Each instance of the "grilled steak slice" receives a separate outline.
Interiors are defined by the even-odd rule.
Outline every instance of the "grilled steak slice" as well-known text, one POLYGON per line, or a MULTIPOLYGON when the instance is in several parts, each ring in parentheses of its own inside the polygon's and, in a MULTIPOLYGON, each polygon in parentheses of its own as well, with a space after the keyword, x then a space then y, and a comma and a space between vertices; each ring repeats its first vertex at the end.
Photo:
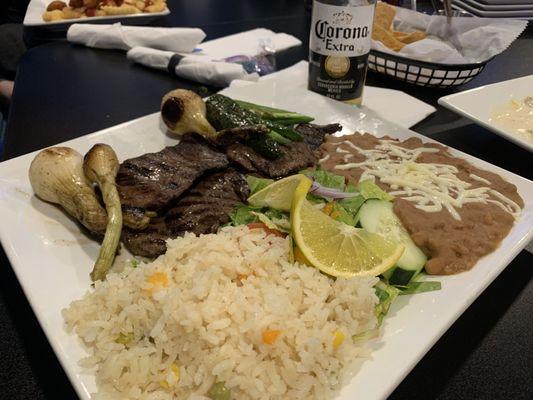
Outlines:
POLYGON ((334 123, 336 124, 323 125, 309 124, 300 124, 295 127, 295 130, 302 135, 304 142, 309 145, 312 150, 316 150, 324 141, 325 134, 332 134, 338 131, 342 130, 342 125, 334 123))
POLYGON ((165 253, 166 249, 166 239, 181 236, 186 232, 192 232, 198 235, 204 233, 211 233, 216 232, 219 226, 229 221, 229 214, 238 203, 245 201, 249 193, 249 187, 243 175, 233 170, 226 170, 205 176, 182 196, 176 205, 168 211, 165 217, 152 218, 147 228, 141 231, 123 227, 122 240, 127 249, 134 255, 153 258, 165 253))
POLYGON ((238 203, 245 202, 249 194, 249 188, 244 176, 233 169, 220 172, 213 173, 205 177, 188 191, 178 202, 175 206, 168 211, 165 219, 167 226, 174 235, 182 235, 186 232, 192 232, 198 234, 216 232, 219 226, 228 222, 230 213, 238 203))
POLYGON ((177 198, 200 176, 206 171, 225 167, 229 164, 226 156, 208 145, 206 141, 197 135, 185 135, 177 146, 168 147, 157 153, 150 153, 124 161, 120 167, 116 180, 122 204, 131 207, 139 207, 147 210, 158 211, 177 198))
POLYGON ((177 236, 171 234, 166 225, 163 217, 152 218, 148 226, 144 230, 139 231, 124 227, 122 233, 122 241, 127 249, 133 254, 137 256, 141 256, 150 258, 154 258, 166 252, 166 246, 165 239, 176 237, 177 236))
POLYGON ((316 156, 306 143, 302 142, 292 142, 285 146, 280 146, 283 155, 279 159, 273 160, 268 160, 256 152, 251 148, 243 144, 237 143, 228 147, 226 152, 229 160, 238 165, 246 171, 268 177, 275 178, 281 177, 295 173, 301 170, 316 164, 318 160, 316 156))

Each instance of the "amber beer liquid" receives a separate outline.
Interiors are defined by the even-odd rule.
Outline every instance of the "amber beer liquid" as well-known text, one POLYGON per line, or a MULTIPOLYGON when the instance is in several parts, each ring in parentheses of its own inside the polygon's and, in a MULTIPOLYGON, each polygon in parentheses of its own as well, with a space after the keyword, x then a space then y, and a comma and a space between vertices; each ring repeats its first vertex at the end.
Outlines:
POLYGON ((308 89, 334 99, 357 104, 361 104, 364 85, 366 75, 368 54, 370 50, 372 28, 375 5, 375 0, 314 0, 310 36, 309 75, 308 89))

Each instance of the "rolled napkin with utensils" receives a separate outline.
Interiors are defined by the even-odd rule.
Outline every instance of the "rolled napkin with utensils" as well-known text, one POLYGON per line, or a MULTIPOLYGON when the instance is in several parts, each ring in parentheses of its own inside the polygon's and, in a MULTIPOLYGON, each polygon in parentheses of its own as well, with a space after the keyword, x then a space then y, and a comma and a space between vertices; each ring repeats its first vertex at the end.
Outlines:
POLYGON ((169 51, 188 53, 193 51, 197 45, 203 41, 206 35, 203 30, 196 28, 172 28, 124 26, 118 23, 112 25, 80 24, 72 24, 68 30, 67 35, 68 41, 94 48, 128 50, 134 47, 140 46, 169 51))
POLYGON ((182 78, 213 86, 222 87, 228 86, 234 80, 258 81, 259 76, 255 73, 247 73, 243 66, 239 64, 215 60, 210 57, 201 55, 189 55, 177 54, 173 52, 160 50, 144 47, 135 47, 127 52, 127 58, 136 63, 161 70, 168 70, 173 73, 182 78))

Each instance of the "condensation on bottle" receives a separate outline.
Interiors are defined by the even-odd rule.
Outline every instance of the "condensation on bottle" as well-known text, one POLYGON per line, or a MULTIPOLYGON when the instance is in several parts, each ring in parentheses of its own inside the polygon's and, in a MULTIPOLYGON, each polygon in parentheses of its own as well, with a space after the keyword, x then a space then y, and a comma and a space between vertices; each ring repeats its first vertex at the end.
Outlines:
POLYGON ((358 104, 361 104, 367 68, 368 53, 370 52, 372 28, 375 6, 375 0, 314 0, 313 7, 310 36, 309 67, 309 74, 308 89, 337 100, 358 104))

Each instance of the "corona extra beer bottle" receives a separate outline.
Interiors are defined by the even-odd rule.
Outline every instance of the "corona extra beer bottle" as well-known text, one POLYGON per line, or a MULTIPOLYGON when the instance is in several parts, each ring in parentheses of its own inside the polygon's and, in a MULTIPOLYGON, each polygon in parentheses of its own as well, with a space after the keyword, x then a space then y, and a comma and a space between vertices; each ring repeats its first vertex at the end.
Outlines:
POLYGON ((375 6, 375 0, 314 0, 313 7, 310 37, 309 66, 309 76, 308 89, 335 99, 357 104, 361 104, 364 85, 366 75, 368 54, 370 50, 372 29, 375 6))

